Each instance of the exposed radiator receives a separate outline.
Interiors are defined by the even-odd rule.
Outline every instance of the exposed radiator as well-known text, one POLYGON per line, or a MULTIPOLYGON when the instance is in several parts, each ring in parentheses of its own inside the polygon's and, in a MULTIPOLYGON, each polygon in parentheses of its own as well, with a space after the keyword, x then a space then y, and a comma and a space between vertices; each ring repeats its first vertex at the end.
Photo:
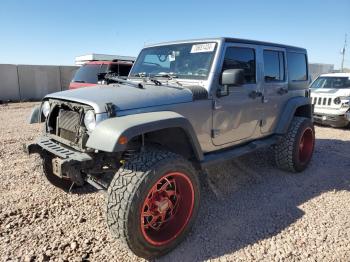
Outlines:
POLYGON ((59 111, 58 122, 58 135, 63 138, 72 141, 74 141, 77 133, 78 133, 80 124, 80 117, 79 113, 74 111, 61 110, 59 111))

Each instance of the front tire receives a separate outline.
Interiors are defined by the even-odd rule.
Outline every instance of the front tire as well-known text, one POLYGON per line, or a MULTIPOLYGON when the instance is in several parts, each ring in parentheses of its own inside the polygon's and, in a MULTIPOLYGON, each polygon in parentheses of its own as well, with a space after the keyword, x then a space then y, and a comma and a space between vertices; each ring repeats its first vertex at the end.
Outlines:
POLYGON ((300 172, 304 170, 308 165, 311 160, 314 148, 315 140, 315 133, 313 124, 311 119, 303 117, 294 117, 287 133, 282 139, 275 147, 275 158, 277 166, 281 169, 286 171, 295 172, 300 172))
POLYGON ((112 235, 128 246, 136 255, 145 258, 153 258, 161 256, 172 250, 184 239, 191 228, 197 216, 200 198, 200 187, 197 173, 190 162, 175 153, 155 149, 139 153, 121 167, 115 175, 108 189, 107 206, 107 223, 111 231, 112 235))

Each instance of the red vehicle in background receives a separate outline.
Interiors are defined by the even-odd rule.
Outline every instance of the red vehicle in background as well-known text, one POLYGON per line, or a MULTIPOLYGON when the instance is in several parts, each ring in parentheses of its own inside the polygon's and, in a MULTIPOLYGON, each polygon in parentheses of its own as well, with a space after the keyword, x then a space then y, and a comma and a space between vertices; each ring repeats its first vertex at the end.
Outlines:
POLYGON ((131 68, 133 64, 133 61, 111 60, 113 61, 94 61, 88 62, 80 67, 76 72, 69 86, 69 89, 74 89, 84 87, 95 86, 98 82, 98 75, 102 73, 115 73, 122 77, 127 77, 131 68))

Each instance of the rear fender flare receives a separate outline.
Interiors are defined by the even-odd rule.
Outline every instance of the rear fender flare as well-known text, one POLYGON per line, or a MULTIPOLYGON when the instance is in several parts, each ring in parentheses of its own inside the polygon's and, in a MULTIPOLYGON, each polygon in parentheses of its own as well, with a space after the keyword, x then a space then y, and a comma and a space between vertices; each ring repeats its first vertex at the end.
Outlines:
POLYGON ((293 118, 296 114, 298 109, 304 107, 308 109, 304 111, 302 115, 297 115, 300 116, 307 117, 312 119, 312 111, 311 98, 307 97, 295 97, 290 99, 289 99, 284 107, 280 116, 279 119, 276 129, 276 133, 279 134, 283 134, 287 133, 288 130, 293 118))

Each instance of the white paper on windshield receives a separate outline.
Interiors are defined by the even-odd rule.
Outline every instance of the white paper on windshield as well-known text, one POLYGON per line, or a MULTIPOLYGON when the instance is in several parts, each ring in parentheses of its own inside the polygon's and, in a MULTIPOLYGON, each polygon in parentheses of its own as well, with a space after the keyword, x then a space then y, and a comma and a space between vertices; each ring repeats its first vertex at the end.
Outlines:
POLYGON ((191 53, 195 53, 208 52, 213 52, 215 47, 215 43, 206 43, 204 44, 196 44, 192 46, 191 53))

